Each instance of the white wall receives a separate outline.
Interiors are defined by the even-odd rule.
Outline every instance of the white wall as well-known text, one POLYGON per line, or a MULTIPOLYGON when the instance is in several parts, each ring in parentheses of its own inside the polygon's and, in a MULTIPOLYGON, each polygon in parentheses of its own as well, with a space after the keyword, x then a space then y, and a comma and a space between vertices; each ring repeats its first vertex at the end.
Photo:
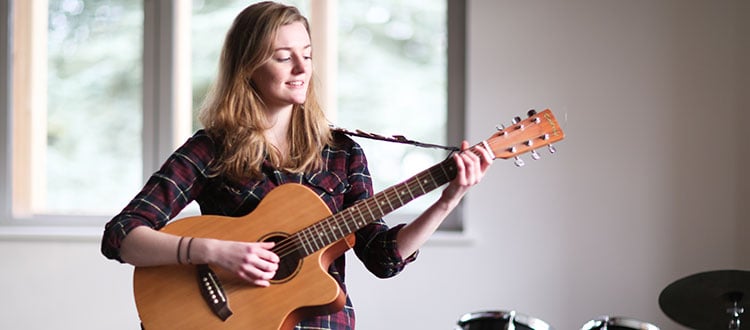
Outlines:
MULTIPOLYGON (((558 329, 576 329, 590 319, 603 314, 626 316, 648 321, 667 329, 683 329, 663 315, 657 301, 660 291, 674 280, 700 271, 750 267, 748 230, 750 179, 744 170, 750 163, 750 148, 745 142, 743 123, 750 121, 750 72, 747 61, 750 56, 750 6, 747 1, 663 0, 507 0, 471 0, 468 4, 468 139, 476 142, 491 135, 495 123, 505 123, 530 108, 552 108, 567 135, 554 156, 542 152, 543 159, 518 169, 509 161, 497 161, 485 181, 470 193, 466 201, 467 231, 463 239, 434 239, 422 250, 419 260, 398 277, 381 281, 365 273, 359 262, 349 261, 349 284, 359 317, 359 329, 450 329, 463 313, 488 309, 517 311, 546 321, 558 329)), ((136 329, 138 324, 130 286, 132 268, 105 260, 99 253, 98 237, 63 239, 0 239, 0 329, 136 329)))
POLYGON ((742 118, 748 119, 747 36, 748 5, 740 1, 676 1, 552 0, 517 1, 473 0, 468 5, 468 133, 473 142, 487 137, 496 121, 505 122, 529 108, 553 108, 568 137, 558 145, 558 153, 516 170, 509 162, 498 162, 487 179, 467 199, 469 243, 463 246, 433 245, 422 250, 421 259, 396 280, 377 282, 361 274, 352 275, 352 290, 359 307, 360 322, 367 329, 447 329, 462 313, 486 309, 512 309, 544 320, 559 329, 577 329, 588 320, 602 314, 621 315, 648 321, 669 330, 681 328, 662 313, 658 305, 659 292, 674 280, 701 271, 730 268, 748 268, 747 210, 741 208, 748 198, 746 167, 748 154, 742 118), (386 326, 393 318, 404 322, 405 326, 386 326), (368 295, 374 286, 381 292, 378 299, 368 295))

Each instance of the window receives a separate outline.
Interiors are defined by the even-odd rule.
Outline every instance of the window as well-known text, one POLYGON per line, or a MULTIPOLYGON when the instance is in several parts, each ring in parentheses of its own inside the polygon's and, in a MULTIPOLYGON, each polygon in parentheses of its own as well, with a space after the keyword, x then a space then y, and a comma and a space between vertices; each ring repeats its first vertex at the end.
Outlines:
POLYGON ((11 142, 8 152, 12 153, 10 168, 11 175, 3 178, 12 188, 4 192, 12 197, 3 200, 11 202, 13 217, 18 218, 43 218, 48 215, 85 215, 109 212, 123 206, 138 187, 141 175, 141 71, 143 9, 139 3, 126 0, 55 0, 43 1, 12 1, 12 36, 4 46, 11 51, 9 74, 3 75, 10 83, 5 105, 12 110, 12 115, 6 117, 9 129, 6 143, 11 142))
MULTIPOLYGON (((247 1, 233 0, 153 1, 108 0, 17 0, 3 3, 2 27, 0 41, 6 52, 0 56, 2 78, 8 88, 0 92, 0 100, 9 110, 0 114, 0 123, 5 129, 0 137, 0 152, 4 155, 0 176, 4 183, 0 195, 0 223, 33 224, 100 223, 122 208, 174 148, 199 127, 194 115, 214 78, 223 35, 247 1), (94 220, 87 220, 81 215, 91 215, 94 220)), ((447 45, 446 34, 458 32, 457 39, 463 42, 463 3, 411 1, 324 1, 292 0, 311 19, 316 47, 316 70, 335 95, 322 94, 332 122, 337 126, 383 134, 405 134, 408 138, 433 143, 454 143, 461 137, 463 96, 463 49, 447 45), (436 32, 433 27, 447 24, 453 28, 436 32), (446 57, 446 47, 458 51, 446 57), (452 17, 459 17, 458 24, 451 25, 452 17), (447 86, 455 80, 459 88, 447 86), (386 69, 370 70, 380 64, 386 69), (446 65, 452 77, 447 79, 446 65)), ((356 138, 367 151, 378 192, 444 159, 444 152, 356 138)), ((460 221, 450 226, 460 229, 460 221)))
MULTIPOLYGON (((352 129, 359 129, 385 136, 404 135, 409 139, 428 143, 445 145, 449 139, 447 135, 447 3, 443 1, 408 0, 404 1, 361 0, 357 1, 339 0, 338 5, 338 73, 337 78, 338 100, 337 109, 338 125, 352 129)), ((418 148, 414 146, 362 139, 356 139, 366 150, 372 173, 375 191, 379 191, 398 183, 443 160, 448 155, 444 150, 418 148)), ((408 221, 427 207, 436 198, 441 189, 437 189, 427 196, 416 199, 389 217, 401 218, 397 222, 408 221)), ((455 220, 445 223, 454 227, 459 224, 455 220)))

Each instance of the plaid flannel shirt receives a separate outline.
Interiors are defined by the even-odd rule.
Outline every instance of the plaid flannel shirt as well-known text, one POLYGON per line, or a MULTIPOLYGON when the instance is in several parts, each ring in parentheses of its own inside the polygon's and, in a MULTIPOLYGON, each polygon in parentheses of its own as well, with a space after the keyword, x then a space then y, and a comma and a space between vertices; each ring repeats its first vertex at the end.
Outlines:
MULTIPOLYGON (((197 202, 203 214, 230 216, 243 216, 254 210, 264 196, 279 185, 292 182, 303 184, 315 192, 327 205, 332 213, 336 213, 362 199, 372 196, 372 184, 364 152, 358 144, 341 133, 334 132, 335 147, 326 146, 322 152, 324 167, 316 173, 288 173, 277 170, 265 162, 262 168, 263 176, 260 180, 247 180, 243 182, 230 182, 219 176, 209 176, 209 166, 215 157, 216 147, 213 140, 201 129, 189 139, 169 157, 160 170, 153 174, 143 188, 123 210, 106 224, 103 236, 101 250, 106 257, 120 261, 120 243, 134 227, 145 225, 157 229, 162 228, 193 200, 197 202)), ((405 259, 401 257, 396 248, 395 238, 402 225, 390 228, 380 219, 356 231, 356 242, 353 250, 369 271, 381 278, 391 277, 399 273, 407 264, 415 259, 416 254, 405 259)), ((344 309, 336 313, 312 318, 299 323, 295 329, 326 329, 335 330, 354 329, 355 315, 348 293, 344 309)), ((345 256, 343 255, 332 263, 327 272, 338 281, 345 293, 345 256)))

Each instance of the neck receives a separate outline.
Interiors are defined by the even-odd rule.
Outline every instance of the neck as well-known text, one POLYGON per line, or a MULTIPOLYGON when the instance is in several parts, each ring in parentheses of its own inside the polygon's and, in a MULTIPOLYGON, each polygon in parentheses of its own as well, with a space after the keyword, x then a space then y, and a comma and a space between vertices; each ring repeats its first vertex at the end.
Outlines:
POLYGON ((268 119, 269 127, 264 133, 266 139, 284 155, 288 154, 288 134, 291 122, 292 106, 282 108, 273 110, 269 109, 266 114, 268 119))

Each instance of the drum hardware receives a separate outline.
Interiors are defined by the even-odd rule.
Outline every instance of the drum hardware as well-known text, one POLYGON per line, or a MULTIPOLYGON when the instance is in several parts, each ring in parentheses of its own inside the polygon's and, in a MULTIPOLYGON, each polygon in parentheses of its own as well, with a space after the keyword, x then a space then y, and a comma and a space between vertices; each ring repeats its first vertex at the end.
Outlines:
POLYGON ((630 318, 620 317, 614 317, 606 315, 589 321, 582 326, 581 330, 624 330, 628 329, 633 330, 661 330, 656 326, 646 322, 630 318))
POLYGON ((729 296, 732 303, 732 307, 727 308, 727 313, 730 314, 729 329, 736 330, 740 329, 741 322, 740 319, 741 314, 744 312, 744 308, 738 305, 742 299, 742 293, 738 292, 732 292, 729 296))
POLYGON ((464 314, 458 319, 456 330, 554 330, 546 322, 512 310, 513 311, 483 311, 464 314))
POLYGON ((659 297, 659 304, 663 312, 674 321, 690 328, 701 330, 711 330, 722 329, 739 330, 741 325, 741 319, 744 312, 743 298, 750 290, 750 272, 738 270, 718 270, 704 272, 691 275, 678 280, 667 286, 661 293, 659 297))

